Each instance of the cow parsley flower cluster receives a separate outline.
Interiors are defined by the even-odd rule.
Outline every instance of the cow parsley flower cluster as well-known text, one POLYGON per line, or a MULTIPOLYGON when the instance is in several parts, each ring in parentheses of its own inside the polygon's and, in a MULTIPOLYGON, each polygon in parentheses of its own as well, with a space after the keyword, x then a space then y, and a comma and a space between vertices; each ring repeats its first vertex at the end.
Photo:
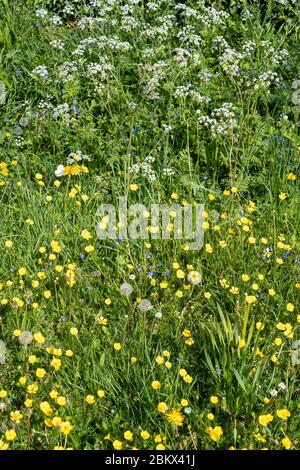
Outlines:
POLYGON ((206 128, 210 131, 212 137, 216 138, 219 136, 227 136, 232 135, 232 131, 237 127, 237 122, 233 104, 231 103, 223 103, 223 105, 217 108, 214 108, 210 116, 206 115, 202 115, 200 111, 197 112, 198 116, 198 121, 200 125, 206 128))

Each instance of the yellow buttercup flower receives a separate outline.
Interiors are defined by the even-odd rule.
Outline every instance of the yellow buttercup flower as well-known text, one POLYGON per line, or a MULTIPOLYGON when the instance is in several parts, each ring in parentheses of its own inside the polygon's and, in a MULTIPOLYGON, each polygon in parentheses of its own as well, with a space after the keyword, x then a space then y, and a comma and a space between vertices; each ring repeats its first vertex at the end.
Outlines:
POLYGON ((157 409, 160 413, 166 413, 166 412, 168 408, 166 403, 164 402, 160 402, 159 404, 158 402, 157 409))
POLYGON ((66 398, 63 396, 58 396, 56 400, 56 403, 60 406, 65 406, 67 402, 66 398))
POLYGON ((210 427, 206 428, 206 430, 205 430, 209 435, 214 442, 218 442, 223 434, 223 430, 222 430, 221 426, 215 426, 214 428, 210 427))
POLYGON ((53 412, 53 410, 49 403, 46 401, 44 401, 40 403, 40 409, 46 416, 50 416, 53 412))
POLYGON ((121 441, 117 440, 116 440, 114 441, 113 442, 113 448, 116 450, 121 450, 123 447, 123 445, 121 441))
POLYGON ((184 329, 182 333, 183 336, 189 338, 187 337, 191 337, 191 331, 188 329, 184 329))
POLYGON ((286 436, 286 437, 281 440, 283 441, 281 441, 283 446, 286 450, 290 450, 292 446, 293 445, 291 440, 286 436))
POLYGON ((274 419, 274 417, 270 414, 266 414, 268 415, 260 415, 259 418, 259 423, 264 427, 268 426, 274 419))
POLYGON ((215 405, 219 403, 219 400, 217 396, 211 396, 210 398, 210 402, 215 405))
POLYGON ((161 383, 158 381, 156 380, 151 383, 151 387, 155 390, 159 390, 161 387, 161 383))
POLYGON ((295 305, 291 303, 288 303, 286 306, 286 310, 289 312, 293 312, 295 309, 295 305))
POLYGON ((280 192, 279 197, 280 200, 283 201, 286 199, 287 199, 288 195, 288 194, 284 192, 280 192))
POLYGON ((3 451, 8 449, 9 448, 9 444, 4 442, 4 441, 0 439, 0 451, 3 451))
POLYGON ((124 434, 124 439, 128 441, 132 441, 133 439, 133 434, 132 432, 128 430, 129 431, 125 431, 124 434))
POLYGON ((185 277, 185 274, 183 270, 179 269, 176 271, 176 274, 177 278, 182 279, 186 278, 185 277))
POLYGON ((255 303, 257 300, 256 296, 252 295, 248 295, 245 297, 246 303, 248 303, 250 305, 255 303))
POLYGON ((92 395, 88 395, 85 400, 87 404, 88 403, 90 405, 94 404, 95 402, 95 397, 92 395))
POLYGON ((148 440, 150 437, 150 433, 148 431, 144 430, 140 432, 140 434, 143 440, 148 440))
POLYGON ((10 414, 10 419, 16 423, 19 424, 23 418, 23 414, 18 410, 14 411, 13 410, 10 414))
POLYGON ((156 450, 165 450, 166 448, 164 444, 160 443, 158 445, 157 443, 156 450))
POLYGON ((7 441, 13 441, 16 437, 16 433, 14 429, 10 429, 10 430, 5 431, 5 437, 7 441))
POLYGON ((46 370, 42 368, 38 368, 36 371, 36 376, 39 378, 43 378, 46 374, 46 370))
POLYGON ((64 421, 66 422, 62 422, 59 427, 60 432, 61 432, 65 435, 67 435, 72 431, 73 427, 69 421, 64 421))
POLYGON ((213 253, 213 248, 211 244, 207 243, 206 245, 205 243, 205 251, 209 254, 213 253))

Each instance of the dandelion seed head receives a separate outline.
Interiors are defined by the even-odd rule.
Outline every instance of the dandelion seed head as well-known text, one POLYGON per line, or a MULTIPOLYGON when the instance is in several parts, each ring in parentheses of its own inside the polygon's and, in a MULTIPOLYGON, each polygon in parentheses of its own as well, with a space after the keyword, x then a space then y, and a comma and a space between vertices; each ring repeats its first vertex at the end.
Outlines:
POLYGON ((133 291, 133 290, 132 286, 128 283, 122 283, 120 287, 120 291, 121 295, 126 296, 130 296, 133 291))

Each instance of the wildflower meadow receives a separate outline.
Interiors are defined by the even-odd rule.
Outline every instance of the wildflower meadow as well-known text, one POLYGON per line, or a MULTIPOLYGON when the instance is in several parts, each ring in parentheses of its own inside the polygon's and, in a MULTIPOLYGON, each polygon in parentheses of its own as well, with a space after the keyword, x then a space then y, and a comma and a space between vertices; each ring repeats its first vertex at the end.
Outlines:
POLYGON ((300 6, 298 0, 152 0, 0 0, 0 450, 296 450, 300 448, 300 302, 300 134, 300 6))

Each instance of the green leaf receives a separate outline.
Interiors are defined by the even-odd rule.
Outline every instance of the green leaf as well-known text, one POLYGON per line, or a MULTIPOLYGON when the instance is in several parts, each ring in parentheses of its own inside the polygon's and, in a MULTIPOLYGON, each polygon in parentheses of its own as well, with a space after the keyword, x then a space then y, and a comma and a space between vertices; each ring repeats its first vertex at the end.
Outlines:
POLYGON ((247 395, 247 391, 244 383, 239 374, 235 368, 233 368, 233 371, 236 378, 240 386, 247 395))
POLYGON ((101 355, 100 359, 100 363, 99 361, 101 367, 104 367, 105 361, 105 353, 104 351, 101 355))

